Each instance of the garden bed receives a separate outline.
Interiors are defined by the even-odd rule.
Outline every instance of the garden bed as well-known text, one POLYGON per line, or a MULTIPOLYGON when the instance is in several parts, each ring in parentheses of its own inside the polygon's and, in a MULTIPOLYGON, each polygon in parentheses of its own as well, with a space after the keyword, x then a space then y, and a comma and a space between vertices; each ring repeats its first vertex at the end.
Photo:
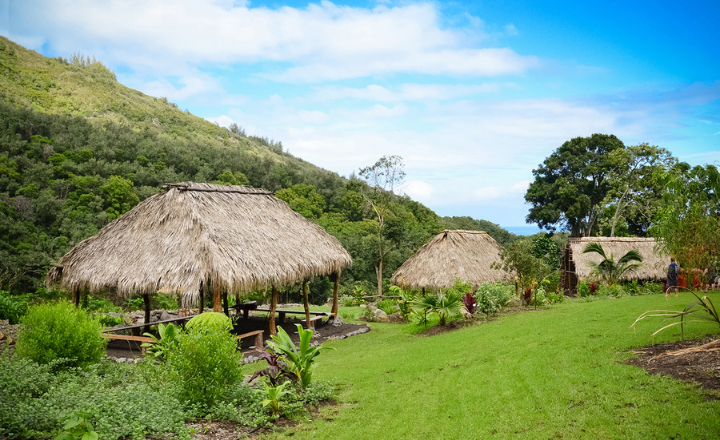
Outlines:
MULTIPOLYGON (((680 379, 695 381, 704 389, 720 391, 720 350, 716 349, 704 350, 676 355, 671 355, 670 353, 707 344, 717 339, 717 336, 707 335, 707 337, 699 340, 667 342, 642 347, 632 350, 637 356, 626 360, 627 364, 636 366, 647 370, 650 374, 665 375, 680 379)), ((712 399, 720 399, 720 394, 708 395, 712 399)))

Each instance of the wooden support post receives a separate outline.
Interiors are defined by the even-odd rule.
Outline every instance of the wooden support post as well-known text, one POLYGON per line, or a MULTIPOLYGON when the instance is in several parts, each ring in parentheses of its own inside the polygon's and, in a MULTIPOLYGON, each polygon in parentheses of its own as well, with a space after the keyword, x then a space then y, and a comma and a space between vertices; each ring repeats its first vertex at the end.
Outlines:
POLYGON ((331 310, 332 315, 331 319, 337 318, 338 314, 338 304, 339 300, 338 295, 340 279, 341 274, 341 270, 339 270, 331 276, 331 279, 334 278, 333 297, 333 302, 331 310))
POLYGON ((143 298, 145 311, 145 319, 144 324, 145 322, 144 332, 150 332, 150 323, 151 319, 150 306, 150 299, 148 294, 143 294, 143 298))
POLYGON ((75 306, 78 307, 79 307, 80 301, 80 292, 76 287, 72 292, 72 300, 75 306))
POLYGON ((221 312, 222 310, 222 290, 218 284, 217 286, 213 284, 213 291, 214 295, 213 302, 213 312, 221 312))
POLYGON ((273 335, 277 335, 277 331, 275 327, 275 313, 277 305, 277 299, 278 293, 277 289, 274 284, 272 287, 271 300, 271 305, 269 314, 269 318, 270 334, 273 335))
POLYGON ((201 284, 199 295, 200 293, 199 304, 199 310, 198 314, 203 313, 204 307, 204 289, 202 285, 201 284))
POLYGON ((308 289, 307 280, 303 280, 302 286, 303 294, 303 302, 306 318, 306 329, 310 329, 312 326, 310 319, 309 300, 309 296, 308 289))
POLYGON ((229 314, 228 297, 226 292, 223 292, 223 296, 222 294, 223 300, 223 306, 224 312, 228 317, 230 316, 229 314))

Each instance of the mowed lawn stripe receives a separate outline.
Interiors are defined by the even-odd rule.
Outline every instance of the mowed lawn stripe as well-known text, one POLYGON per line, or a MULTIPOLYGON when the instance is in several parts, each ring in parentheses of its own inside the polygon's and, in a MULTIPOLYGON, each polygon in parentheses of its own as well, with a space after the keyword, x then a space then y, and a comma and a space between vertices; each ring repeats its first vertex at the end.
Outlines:
MULTIPOLYGON (((643 311, 655 309, 682 309, 693 297, 684 293, 682 298, 666 300, 662 295, 645 296, 588 302, 572 301, 547 309, 508 315, 484 324, 430 337, 409 334, 407 325, 373 324, 371 333, 327 343, 337 351, 326 351, 318 359, 317 379, 334 380, 340 385, 340 406, 323 410, 332 421, 317 419, 290 431, 295 438, 329 439, 506 438, 522 437, 527 438, 717 438, 720 432, 720 400, 708 401, 705 393, 692 384, 665 377, 649 375, 643 370, 622 363, 629 348, 679 338, 679 328, 666 331, 654 338, 650 334, 659 327, 660 320, 643 322, 634 330, 628 328, 643 311)), ((685 338, 695 338, 719 331, 711 324, 686 325, 685 338)), ((716 304, 720 304, 720 294, 709 294, 716 304)))

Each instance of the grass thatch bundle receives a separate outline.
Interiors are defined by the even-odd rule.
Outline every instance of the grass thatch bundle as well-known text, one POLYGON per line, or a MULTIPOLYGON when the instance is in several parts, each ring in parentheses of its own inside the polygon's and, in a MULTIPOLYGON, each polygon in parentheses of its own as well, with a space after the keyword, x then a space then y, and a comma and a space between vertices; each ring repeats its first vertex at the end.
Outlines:
POLYGON ((462 230, 445 230, 423 246, 393 274, 392 281, 395 285, 411 288, 420 288, 425 287, 433 289, 446 288, 453 285, 455 278, 460 278, 469 281, 474 289, 484 282, 504 281, 510 277, 505 271, 491 267, 492 263, 500 263, 501 246, 491 237, 486 232, 462 230))
POLYGON ((83 241, 61 258, 58 265, 49 271, 46 282, 60 284, 70 291, 113 289, 120 297, 129 297, 134 293, 153 293, 160 290, 182 294, 184 301, 196 302, 201 288, 220 288, 229 293, 244 292, 272 285, 279 286, 293 284, 312 277, 335 273, 352 264, 351 257, 337 239, 289 208, 287 203, 262 190, 244 186, 228 186, 189 182, 165 186, 165 192, 149 198, 103 228, 98 234, 83 241))
POLYGON ((563 258, 570 258, 574 265, 574 270, 578 280, 588 280, 591 276, 592 267, 587 263, 591 261, 599 264, 603 259, 598 253, 582 253, 589 243, 599 243, 603 248, 606 256, 617 261, 630 250, 637 250, 643 258, 643 266, 627 273, 623 276, 621 280, 664 280, 666 276, 666 271, 670 261, 667 255, 656 252, 656 240, 652 238, 622 237, 584 237, 580 238, 570 238, 563 258))

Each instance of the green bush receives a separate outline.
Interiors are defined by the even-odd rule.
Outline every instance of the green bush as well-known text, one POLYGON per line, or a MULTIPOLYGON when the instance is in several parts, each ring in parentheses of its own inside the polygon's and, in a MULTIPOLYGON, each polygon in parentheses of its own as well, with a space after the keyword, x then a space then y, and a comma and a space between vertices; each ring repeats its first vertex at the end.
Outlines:
POLYGON ((48 438, 61 431, 66 420, 78 413, 86 414, 89 421, 103 440, 130 439, 142 440, 148 434, 174 433, 179 436, 187 435, 184 423, 186 416, 181 404, 172 394, 175 384, 152 382, 146 379, 157 377, 149 371, 163 367, 154 365, 135 365, 108 363, 95 364, 84 370, 72 370, 52 375, 52 365, 40 365, 29 360, 0 356, 0 438, 48 438))
POLYGON ((480 311, 488 315, 495 314, 499 309, 508 305, 513 292, 510 287, 501 283, 491 283, 485 282, 479 286, 475 294, 480 311))
POLYGON ((554 271, 544 279, 541 281, 540 285, 545 291, 547 293, 554 293, 559 289, 561 281, 561 274, 558 270, 554 271))
POLYGON ((100 361, 105 353, 106 340, 100 337, 103 329, 99 321, 88 316, 86 312, 65 301, 61 301, 54 304, 43 304, 32 307, 21 321, 22 326, 19 333, 16 351, 17 355, 41 364, 47 364, 55 361, 60 362, 55 366, 59 369, 71 367, 84 367, 100 361))
POLYGON ((386 299, 388 300, 379 301, 377 304, 377 308, 383 311, 389 315, 398 312, 397 303, 397 301, 393 299, 386 299))
POLYGON ((186 330, 197 329, 207 329, 212 328, 228 332, 233 328, 231 319, 223 313, 217 312, 204 312, 190 319, 186 325, 186 330))
POLYGON ((0 291, 0 320, 9 320, 10 324, 14 325, 19 323, 21 318, 26 314, 29 306, 29 295, 11 295, 6 291, 0 291))
POLYGON ((348 295, 344 295, 339 297, 338 301, 339 305, 341 305, 345 307, 349 307, 353 306, 354 298, 353 296, 348 295))
POLYGON ((597 294, 601 296, 620 297, 625 297, 630 295, 620 284, 612 284, 614 285, 607 286, 601 285, 599 289, 597 294))
POLYGON ((533 295, 531 300, 530 305, 535 306, 541 306, 546 305, 547 302, 545 290, 541 287, 537 289, 536 290, 533 295))
POLYGON ((174 310, 178 309, 178 299, 175 295, 164 294, 160 293, 153 296, 151 300, 151 305, 153 309, 174 310))
POLYGON ((168 364, 175 382, 179 384, 179 399, 190 404, 198 404, 201 412, 208 409, 225 397, 229 389, 241 382, 243 378, 241 369, 242 361, 242 356, 237 350, 237 342, 234 336, 226 330, 212 326, 191 328, 186 332, 178 335, 178 345, 166 353, 168 364))
POLYGON ((591 293, 589 284, 585 281, 581 281, 577 286, 577 291, 580 297, 586 297, 590 296, 591 293))
POLYGON ((100 324, 104 327, 113 327, 119 325, 123 323, 123 318, 121 317, 116 317, 100 314, 102 315, 96 315, 97 318, 100 324))

